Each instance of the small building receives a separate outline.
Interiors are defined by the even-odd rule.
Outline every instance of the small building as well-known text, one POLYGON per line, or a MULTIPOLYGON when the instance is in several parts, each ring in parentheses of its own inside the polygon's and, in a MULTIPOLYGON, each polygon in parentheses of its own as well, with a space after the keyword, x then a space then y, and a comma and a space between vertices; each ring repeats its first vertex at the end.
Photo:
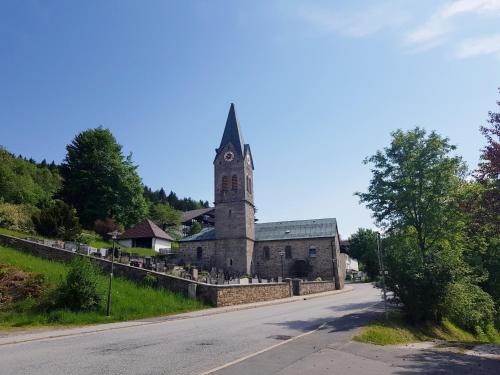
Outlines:
POLYGON ((182 225, 182 233, 184 237, 188 234, 191 227, 195 222, 199 223, 203 228, 212 227, 215 225, 215 207, 209 207, 207 208, 192 210, 184 212, 180 220, 182 225))
POLYGON ((157 252, 160 252, 160 249, 171 249, 171 245, 174 239, 149 219, 145 219, 144 221, 126 230, 120 237, 118 241, 120 245, 129 248, 139 247, 142 248, 149 248, 153 249, 157 252))

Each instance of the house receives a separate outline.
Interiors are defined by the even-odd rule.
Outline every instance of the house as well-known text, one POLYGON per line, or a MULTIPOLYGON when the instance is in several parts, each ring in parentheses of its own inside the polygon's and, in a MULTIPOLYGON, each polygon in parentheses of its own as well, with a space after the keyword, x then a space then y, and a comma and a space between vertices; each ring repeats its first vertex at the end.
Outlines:
POLYGON ((146 218, 144 221, 128 229, 122 234, 120 236, 118 241, 121 246, 129 248, 137 247, 154 249, 156 252, 160 252, 160 249, 171 249, 171 245, 174 239, 160 228, 153 222, 146 218))
POLYGON ((184 236, 188 233, 192 225, 196 222, 200 224, 204 228, 209 227, 213 227, 215 223, 215 209, 216 208, 212 207, 207 208, 192 210, 184 212, 180 219, 182 226, 182 232, 184 236))

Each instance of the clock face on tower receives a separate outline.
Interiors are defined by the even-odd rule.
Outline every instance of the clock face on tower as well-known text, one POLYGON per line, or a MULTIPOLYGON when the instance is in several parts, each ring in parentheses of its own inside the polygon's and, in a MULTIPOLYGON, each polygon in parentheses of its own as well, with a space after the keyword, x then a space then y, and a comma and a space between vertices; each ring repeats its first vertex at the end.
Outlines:
POLYGON ((234 160, 234 156, 233 152, 229 151, 224 154, 224 160, 227 162, 232 162, 230 161, 234 160))

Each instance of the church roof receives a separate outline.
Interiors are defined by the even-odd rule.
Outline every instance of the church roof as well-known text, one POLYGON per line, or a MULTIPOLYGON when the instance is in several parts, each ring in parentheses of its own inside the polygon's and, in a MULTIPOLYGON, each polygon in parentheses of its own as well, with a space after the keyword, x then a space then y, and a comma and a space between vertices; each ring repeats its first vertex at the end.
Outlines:
POLYGON ((234 147, 239 156, 244 156, 244 145, 242 133, 236 114, 234 103, 231 103, 223 135, 219 149, 221 149, 229 143, 231 143, 234 147))
MULTIPOLYGON (((327 238, 337 236, 337 223, 335 218, 328 218, 326 219, 320 219, 293 221, 262 223, 255 224, 255 241, 261 241, 284 240, 290 239, 327 238)), ((181 240, 181 242, 202 241, 215 240, 215 228, 205 228, 199 233, 181 240)))
POLYGON ((335 218, 328 218, 326 219, 318 219, 308 220, 260 223, 255 225, 255 231, 256 241, 262 241, 296 239, 319 238, 328 237, 333 237, 337 235, 337 223, 335 218))
POLYGON ((120 237, 121 240, 127 239, 148 238, 156 238, 168 240, 173 242, 173 238, 170 236, 149 219, 145 219, 144 221, 126 230, 120 237))

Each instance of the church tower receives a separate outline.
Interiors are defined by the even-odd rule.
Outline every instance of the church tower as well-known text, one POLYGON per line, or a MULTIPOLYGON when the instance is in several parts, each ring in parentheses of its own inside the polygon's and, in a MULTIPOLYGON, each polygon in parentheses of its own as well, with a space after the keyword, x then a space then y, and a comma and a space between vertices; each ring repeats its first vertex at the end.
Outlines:
POLYGON ((249 144, 244 144, 241 129, 236 114, 234 104, 231 104, 220 146, 216 150, 216 156, 214 161, 215 183, 215 220, 216 254, 217 267, 235 275, 252 274, 253 270, 252 261, 255 237, 255 213, 253 183, 253 174, 254 166, 249 144))

